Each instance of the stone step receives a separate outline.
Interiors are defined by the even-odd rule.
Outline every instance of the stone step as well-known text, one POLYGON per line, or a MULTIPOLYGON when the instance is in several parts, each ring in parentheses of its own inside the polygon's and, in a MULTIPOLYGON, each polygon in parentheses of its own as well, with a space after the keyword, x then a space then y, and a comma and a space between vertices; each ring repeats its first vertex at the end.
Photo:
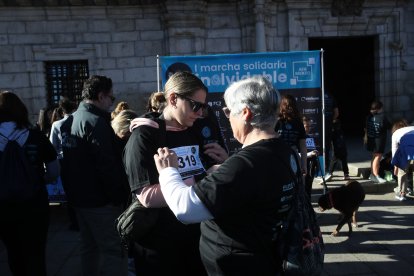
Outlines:
POLYGON ((361 182, 361 184, 365 191, 365 193, 386 193, 393 192, 393 190, 397 185, 398 184, 394 181, 387 182, 383 183, 376 183, 372 181, 368 180, 369 181, 365 181, 361 182))
POLYGON ((360 177, 364 179, 368 179, 371 173, 371 167, 369 162, 354 162, 348 164, 349 170, 350 175, 353 176, 360 177))
MULTIPOLYGON (((357 178, 357 179, 351 175, 351 179, 359 181, 364 189, 366 193, 388 193, 393 192, 393 189, 398 186, 396 181, 390 181, 383 183, 377 183, 367 179, 357 178)), ((342 180, 342 176, 337 176, 336 173, 332 181, 326 182, 328 190, 333 189, 342 185, 346 183, 347 181, 342 180)), ((321 183, 321 179, 315 179, 313 186, 313 193, 319 194, 323 194, 323 187, 321 183)))

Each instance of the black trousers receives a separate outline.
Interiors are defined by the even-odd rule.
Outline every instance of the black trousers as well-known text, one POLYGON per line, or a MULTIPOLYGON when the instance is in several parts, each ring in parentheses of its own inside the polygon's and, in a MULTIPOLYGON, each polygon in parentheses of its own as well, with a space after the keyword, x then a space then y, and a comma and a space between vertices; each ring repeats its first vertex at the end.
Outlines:
POLYGON ((47 275, 46 270, 46 263, 45 259, 47 235, 49 223, 49 207, 47 201, 43 203, 36 202, 36 204, 27 203, 23 204, 12 204, 0 205, 0 215, 1 219, 0 230, 0 238, 3 242, 6 248, 8 256, 8 263, 11 271, 14 276, 24 276, 28 275, 33 276, 43 276, 47 275))

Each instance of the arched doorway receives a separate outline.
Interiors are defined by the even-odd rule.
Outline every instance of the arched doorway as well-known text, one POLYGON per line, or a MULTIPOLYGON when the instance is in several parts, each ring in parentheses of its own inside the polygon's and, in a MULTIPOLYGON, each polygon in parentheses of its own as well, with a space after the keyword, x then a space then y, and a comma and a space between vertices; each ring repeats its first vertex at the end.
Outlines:
POLYGON ((366 117, 369 112, 370 103, 375 99, 375 47, 376 39, 373 35, 363 37, 346 37, 324 38, 309 38, 309 50, 317 50, 324 49, 325 91, 331 93, 338 103, 343 130, 347 136, 357 136, 362 137, 366 117))

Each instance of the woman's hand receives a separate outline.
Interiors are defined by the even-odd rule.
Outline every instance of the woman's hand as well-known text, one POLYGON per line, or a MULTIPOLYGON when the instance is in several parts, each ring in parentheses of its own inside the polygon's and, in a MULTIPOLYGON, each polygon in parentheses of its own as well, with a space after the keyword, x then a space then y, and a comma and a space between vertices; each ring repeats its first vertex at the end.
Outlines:
POLYGON ((226 150, 217 143, 211 143, 204 145, 204 154, 206 154, 207 155, 218 163, 223 163, 228 157, 226 150))
POLYGON ((158 151, 158 153, 154 155, 154 159, 158 172, 165 168, 170 167, 178 168, 178 159, 176 153, 172 150, 166 147, 162 148, 158 148, 157 153, 158 151))

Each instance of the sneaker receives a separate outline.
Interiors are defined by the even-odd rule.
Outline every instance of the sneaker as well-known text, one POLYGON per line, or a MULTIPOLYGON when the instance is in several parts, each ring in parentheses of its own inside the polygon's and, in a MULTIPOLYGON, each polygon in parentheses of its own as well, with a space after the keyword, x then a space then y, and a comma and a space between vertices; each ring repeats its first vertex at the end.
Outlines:
POLYGON ((330 181, 332 178, 332 174, 331 173, 327 173, 325 176, 325 181, 330 181))
POLYGON ((349 175, 347 174, 345 174, 343 178, 343 180, 350 180, 351 179, 349 175))
POLYGON ((406 199, 407 198, 403 195, 396 195, 395 198, 400 201, 405 201, 406 199))
POLYGON ((371 174, 369 178, 371 181, 378 183, 383 183, 387 182, 387 181, 379 176, 374 176, 376 175, 371 174))
POLYGON ((412 196, 414 195, 413 190, 410 188, 405 189, 407 190, 407 193, 405 194, 412 196))
POLYGON ((376 176, 377 182, 378 183, 386 183, 387 181, 381 177, 380 176, 376 176))

